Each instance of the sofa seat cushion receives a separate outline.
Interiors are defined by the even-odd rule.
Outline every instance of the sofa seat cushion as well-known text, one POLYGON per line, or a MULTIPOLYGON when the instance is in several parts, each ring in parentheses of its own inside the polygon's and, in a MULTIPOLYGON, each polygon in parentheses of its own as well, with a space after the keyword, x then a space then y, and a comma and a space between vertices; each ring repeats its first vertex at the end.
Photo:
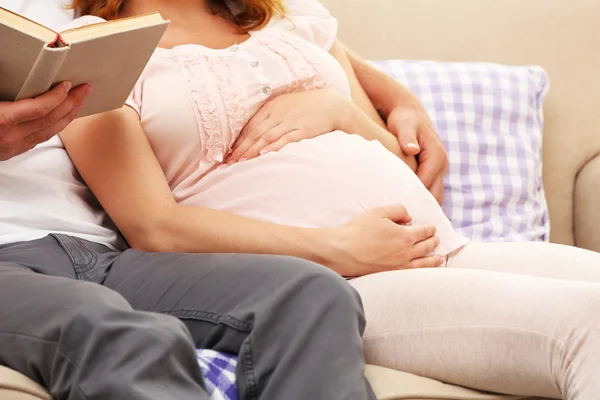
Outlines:
POLYGON ((0 399, 5 400, 51 400, 49 395, 41 386, 19 373, 0 365, 0 399))
POLYGON ((366 376, 379 400, 402 400, 406 399, 413 400, 429 399, 444 400, 505 400, 518 399, 518 397, 504 396, 480 392, 456 386, 446 384, 430 379, 402 372, 374 366, 367 366, 366 371, 366 376))
MULTIPOLYGON (((455 386, 445 384, 429 379, 380 367, 367 366, 366 374, 379 400, 396 400, 405 399, 418 400, 422 399, 475 400, 504 400, 515 399, 514 397, 491 395, 455 386)), ((0 400, 52 400, 47 392, 35 382, 16 372, 0 365, 0 400)))

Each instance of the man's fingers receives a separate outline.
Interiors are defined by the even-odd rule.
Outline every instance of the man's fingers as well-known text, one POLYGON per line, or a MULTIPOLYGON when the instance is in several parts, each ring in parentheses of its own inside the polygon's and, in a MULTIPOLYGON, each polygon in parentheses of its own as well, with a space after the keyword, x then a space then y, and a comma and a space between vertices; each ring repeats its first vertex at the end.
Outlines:
POLYGON ((82 110, 84 106, 81 103, 52 125, 35 133, 31 134, 24 138, 21 144, 21 150, 24 151, 30 150, 39 144, 45 142, 66 128, 82 110))
POLYGON ((412 221, 412 218, 405 207, 401 205, 391 205, 373 209, 369 212, 381 218, 385 218, 389 219, 394 222, 399 223, 408 223, 412 221))
POLYGON ((444 201, 444 177, 443 175, 436 178, 436 179, 429 189, 431 193, 436 199, 440 205, 440 206, 443 205, 444 201))
POLYGON ((409 253, 410 255, 410 259, 412 260, 428 256, 430 254, 434 251, 439 244, 439 238, 432 236, 422 241, 415 243, 413 247, 411 248, 409 253))
POLYGON ((7 115, 0 115, 0 119, 4 119, 12 125, 17 125, 29 121, 35 120, 44 117, 65 101, 71 88, 71 82, 62 82, 47 92, 35 98, 18 101, 13 103, 11 107, 7 107, 7 115))
POLYGON ((419 164, 416 173, 420 180, 421 180, 425 187, 429 189, 437 177, 442 173, 443 167, 443 161, 430 158, 426 158, 424 159, 419 159, 419 164))
POLYGON ((419 145, 418 136, 419 126, 418 121, 415 117, 414 112, 407 110, 398 110, 388 121, 388 128, 397 135, 399 143, 403 152, 409 156, 417 155, 421 150, 419 145))
POLYGON ((421 150, 417 138, 417 131, 414 126, 410 126, 402 129, 402 126, 398 132, 398 137, 401 148, 407 156, 414 156, 420 153, 421 150))
POLYGON ((436 256, 431 256, 415 259, 410 262, 406 265, 400 269, 411 269, 434 268, 438 268, 444 265, 446 259, 442 256, 434 255, 436 256))
POLYGON ((432 238, 436 232, 436 227, 433 225, 415 225, 405 228, 412 234, 413 242, 416 243, 432 238))
POLYGON ((91 93, 91 87, 88 85, 81 85, 70 92, 65 100, 53 110, 45 116, 25 123, 21 124, 20 129, 26 135, 35 133, 50 127, 61 120, 75 109, 79 107, 81 109, 87 96, 91 93))

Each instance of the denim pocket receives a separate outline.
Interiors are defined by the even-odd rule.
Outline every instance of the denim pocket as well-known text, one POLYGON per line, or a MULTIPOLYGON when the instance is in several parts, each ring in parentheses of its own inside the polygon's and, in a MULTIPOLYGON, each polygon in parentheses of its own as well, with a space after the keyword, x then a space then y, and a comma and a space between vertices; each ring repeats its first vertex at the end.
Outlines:
POLYGON ((97 279, 92 279, 89 273, 93 270, 97 262, 98 258, 97 254, 86 247, 80 239, 66 235, 60 234, 50 234, 59 244, 71 260, 78 280, 91 280, 95 281, 97 279))

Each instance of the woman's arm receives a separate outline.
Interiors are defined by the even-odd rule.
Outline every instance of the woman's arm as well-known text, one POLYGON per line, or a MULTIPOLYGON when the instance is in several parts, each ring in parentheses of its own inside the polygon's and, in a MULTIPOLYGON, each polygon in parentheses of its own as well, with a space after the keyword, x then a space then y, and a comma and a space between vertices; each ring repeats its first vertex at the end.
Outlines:
POLYGON ((175 201, 163 173, 141 126, 137 113, 127 106, 119 110, 77 120, 61 134, 65 146, 81 175, 133 248, 153 252, 228 253, 248 253, 290 255, 318 262, 343 275, 352 276, 426 263, 431 267, 438 259, 421 258, 429 252, 434 241, 432 227, 407 227, 395 224, 409 222, 410 218, 402 207, 394 207, 377 210, 358 218, 346 227, 338 229, 304 229, 262 222, 227 213, 200 207, 178 205, 175 201))
MULTIPOLYGON (((387 129, 386 125, 380 114, 371 99, 367 94, 363 86, 362 81, 359 80, 351 60, 348 55, 345 47, 337 39, 333 44, 329 52, 338 62, 342 67, 348 79, 350 86, 352 100, 357 106, 377 124, 384 129, 387 129)), ((378 99, 379 95, 375 98, 378 99)))
POLYGON ((424 184, 441 204, 443 202, 444 192, 443 180, 449 166, 447 152, 430 117, 418 98, 407 88, 391 77, 375 68, 338 41, 337 46, 342 47, 362 88, 374 106, 368 109, 370 115, 377 113, 386 119, 388 130, 396 135, 405 154, 418 155, 418 164, 417 174, 424 184))
POLYGON ((353 66, 346 53, 346 50, 337 39, 330 50, 330 54, 339 62, 347 76, 350 85, 352 101, 357 106, 352 109, 351 116, 346 122, 349 125, 338 128, 347 132, 357 133, 370 140, 378 140, 389 150, 401 158, 416 172, 417 162, 415 156, 407 156, 400 147, 397 137, 388 131, 385 123, 363 88, 354 71, 353 66))
POLYGON ((153 252, 234 252, 291 254, 318 261, 312 249, 318 249, 320 244, 313 241, 320 232, 313 232, 309 235, 301 229, 290 229, 204 208, 180 206, 176 203, 160 166, 156 159, 139 121, 137 113, 127 106, 122 109, 76 121, 60 135, 79 172, 132 247, 141 250, 153 252))

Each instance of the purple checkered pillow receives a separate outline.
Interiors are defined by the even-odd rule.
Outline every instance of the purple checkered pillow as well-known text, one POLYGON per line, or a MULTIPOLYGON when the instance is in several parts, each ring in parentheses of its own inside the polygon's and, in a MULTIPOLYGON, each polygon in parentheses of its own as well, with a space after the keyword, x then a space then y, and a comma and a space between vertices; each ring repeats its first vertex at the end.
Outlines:
POLYGON ((446 199, 443 209, 457 230, 469 238, 488 241, 543 241, 549 239, 549 219, 542 181, 542 163, 541 156, 543 120, 542 103, 549 86, 547 73, 539 67, 515 67, 483 63, 448 63, 421 61, 386 60, 373 62, 376 66, 410 88, 419 97, 430 114, 447 149, 450 162, 450 169, 445 181, 446 199))

